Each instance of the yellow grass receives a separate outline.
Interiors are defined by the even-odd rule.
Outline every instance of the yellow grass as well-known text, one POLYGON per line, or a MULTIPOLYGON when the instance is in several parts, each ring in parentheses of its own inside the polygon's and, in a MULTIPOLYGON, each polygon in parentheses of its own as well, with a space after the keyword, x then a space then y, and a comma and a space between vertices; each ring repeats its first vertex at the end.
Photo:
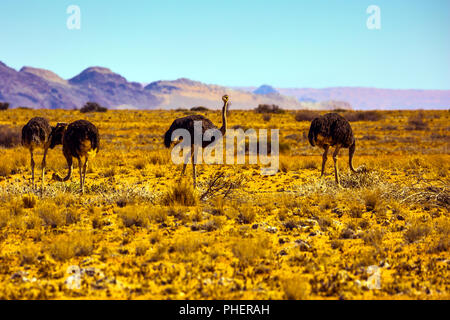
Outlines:
MULTIPOLYGON (((89 162, 85 196, 79 196, 79 178, 77 165, 72 179, 64 183, 50 180, 54 171, 64 175, 68 170, 60 146, 48 152, 45 190, 40 190, 40 166, 42 150, 36 155, 36 191, 30 185, 29 153, 20 146, 0 149, 0 299, 69 299, 73 298, 136 299, 449 299, 450 198, 449 111, 401 111, 383 112, 378 121, 356 121, 351 123, 357 140, 354 164, 364 170, 361 174, 351 174, 348 167, 348 150, 342 150, 340 156, 341 187, 335 186, 331 155, 327 165, 325 177, 320 181, 321 150, 311 147, 306 139, 310 121, 297 121, 295 112, 272 114, 269 120, 250 111, 231 110, 228 127, 239 125, 246 128, 279 128, 283 151, 280 157, 280 171, 274 176, 261 176, 259 165, 197 165, 197 191, 192 188, 192 166, 188 165, 185 177, 180 180, 181 167, 170 163, 170 151, 163 147, 162 137, 172 121, 185 113, 172 111, 109 111, 105 113, 83 114, 76 111, 50 110, 8 110, 1 113, 0 125, 21 127, 33 116, 45 116, 53 123, 86 119, 97 125, 101 134, 99 153, 89 162), (66 281, 74 265, 91 271, 82 273, 80 289, 67 286, 66 281), (380 273, 380 289, 369 289, 370 266, 376 266, 380 273), (216 176, 223 189, 204 194, 216 176)), ((209 111, 208 118, 220 125, 220 113, 209 111)))

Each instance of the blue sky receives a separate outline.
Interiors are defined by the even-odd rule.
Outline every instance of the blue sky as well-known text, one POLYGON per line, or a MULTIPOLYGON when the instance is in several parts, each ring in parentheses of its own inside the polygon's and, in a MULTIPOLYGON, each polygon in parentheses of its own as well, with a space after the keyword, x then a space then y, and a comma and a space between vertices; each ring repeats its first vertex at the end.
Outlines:
POLYGON ((355 86, 389 88, 450 89, 450 1, 446 0, 370 0, 280 0, 276 1, 232 0, 167 0, 125 1, 73 0, 69 1, 1 0, 0 5, 0 60, 17 70, 25 65, 49 69, 66 79, 74 76, 89 66, 105 66, 124 76, 130 81, 149 82, 162 79, 169 80, 184 77, 208 83, 233 86, 254 86, 269 84, 278 87, 308 87, 355 86), (73 4, 81 8, 81 30, 70 30, 66 28, 67 7, 73 4), (369 15, 365 11, 370 4, 381 8, 381 30, 370 30, 365 26, 369 15))

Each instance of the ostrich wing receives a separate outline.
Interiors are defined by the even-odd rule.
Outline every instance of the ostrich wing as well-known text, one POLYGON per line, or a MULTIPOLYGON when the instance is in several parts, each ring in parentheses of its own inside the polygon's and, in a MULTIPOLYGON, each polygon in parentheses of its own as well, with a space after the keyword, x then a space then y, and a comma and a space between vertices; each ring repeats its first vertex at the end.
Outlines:
POLYGON ((181 118, 174 120, 174 121, 164 136, 164 145, 168 148, 170 147, 172 140, 172 132, 178 129, 183 129, 188 130, 193 139, 194 133, 194 121, 201 121, 202 125, 202 133, 209 129, 217 128, 210 120, 201 115, 193 115, 185 117, 181 118))

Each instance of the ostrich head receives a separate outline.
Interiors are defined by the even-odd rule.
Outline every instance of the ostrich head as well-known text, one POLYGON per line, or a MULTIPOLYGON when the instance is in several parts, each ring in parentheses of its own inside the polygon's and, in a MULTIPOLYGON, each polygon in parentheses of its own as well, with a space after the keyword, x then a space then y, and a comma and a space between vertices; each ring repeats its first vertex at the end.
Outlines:
POLYGON ((59 123, 55 126, 57 127, 52 127, 52 130, 49 137, 50 143, 50 148, 52 149, 57 145, 62 144, 62 142, 63 136, 68 124, 66 123, 59 123))
POLYGON ((226 111, 228 111, 229 104, 230 104, 229 100, 229 96, 228 95, 224 95, 222 98, 222 99, 224 103, 223 109, 224 113, 226 111))

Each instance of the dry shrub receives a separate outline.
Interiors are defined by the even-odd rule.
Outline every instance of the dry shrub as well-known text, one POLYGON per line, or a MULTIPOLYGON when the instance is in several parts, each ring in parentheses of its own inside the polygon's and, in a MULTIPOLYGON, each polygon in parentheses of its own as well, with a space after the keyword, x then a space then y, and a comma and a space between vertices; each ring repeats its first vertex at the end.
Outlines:
POLYGON ((263 114, 262 118, 263 120, 263 121, 267 122, 271 120, 272 116, 269 114, 263 114))
POLYGON ((35 245, 26 245, 21 248, 19 252, 20 262, 21 265, 32 264, 34 264, 37 260, 37 258, 39 254, 39 248, 35 245))
POLYGON ((207 179, 205 183, 206 185, 206 189, 202 194, 199 199, 204 200, 220 196, 223 200, 228 197, 235 191, 241 187, 244 182, 244 179, 242 175, 237 176, 230 174, 226 175, 225 172, 216 172, 207 179))
POLYGON ((284 139, 288 140, 292 140, 298 142, 300 142, 306 139, 306 132, 303 132, 303 134, 291 134, 284 137, 284 139))
POLYGON ((147 155, 147 159, 148 163, 155 165, 156 164, 163 165, 167 165, 165 164, 170 163, 170 160, 169 153, 159 150, 160 151, 155 151, 151 152, 147 155))
POLYGON ((187 223, 190 219, 189 215, 187 212, 186 207, 168 207, 170 208, 164 207, 165 209, 159 211, 162 211, 165 215, 164 219, 161 222, 165 221, 167 218, 167 216, 171 216, 178 220, 182 221, 182 223, 187 223))
POLYGON ((61 211, 55 204, 51 203, 46 203, 44 202, 39 205, 35 210, 36 214, 41 218, 44 224, 45 225, 54 228, 62 226, 66 224, 66 220, 65 216, 61 211))
POLYGON ((128 206, 120 210, 118 215, 122 222, 125 227, 130 227, 134 226, 139 227, 148 227, 152 223, 164 223, 167 219, 167 209, 157 206, 152 207, 146 206, 132 205, 134 206, 128 206))
POLYGON ((318 162, 313 159, 305 159, 304 161, 300 162, 301 166, 300 165, 300 169, 318 169, 319 165, 318 162))
POLYGON ((102 215, 97 212, 94 214, 89 216, 91 216, 92 223, 92 227, 95 229, 99 229, 107 225, 107 223, 106 221, 102 219, 102 215))
POLYGON ((383 119, 384 115, 379 111, 348 111, 350 112, 345 112, 343 115, 344 118, 351 122, 362 121, 379 121, 383 119))
POLYGON ((358 202, 356 202, 349 205, 349 213, 350 217, 355 218, 362 218, 362 216, 364 212, 364 206, 358 202))
POLYGON ((377 190, 373 191, 368 191, 364 194, 363 195, 365 206, 367 211, 376 211, 376 210, 380 203, 380 192, 377 190))
POLYGON ((28 159, 28 154, 19 151, 22 149, 17 149, 1 150, 0 148, 0 158, 2 159, 0 162, 0 176, 7 177, 11 175, 16 174, 21 172, 20 168, 26 166, 28 159))
POLYGON ((100 112, 106 112, 108 109, 105 107, 100 106, 98 103, 94 102, 87 102, 80 110, 81 113, 100 112))
POLYGON ((133 199, 132 198, 130 203, 130 199, 127 198, 129 197, 123 196, 119 196, 117 200, 116 201, 116 205, 121 208, 125 207, 127 204, 132 203, 133 199))
POLYGON ((295 276, 284 280, 282 284, 283 290, 284 290, 285 298, 289 300, 306 300, 310 296, 311 290, 311 285, 306 277, 295 276))
POLYGON ((211 203, 212 207, 208 210, 209 213, 216 216, 221 216, 225 215, 225 202, 223 198, 215 198, 211 203))
POLYGON ((186 236, 182 237, 176 238, 173 244, 169 249, 169 252, 177 252, 183 255, 187 255, 193 253, 197 251, 203 246, 208 244, 208 242, 204 239, 198 236, 186 236))
POLYGON ((153 251, 149 258, 148 262, 154 262, 158 261, 163 260, 168 249, 167 245, 164 243, 159 243, 153 251))
POLYGON ((103 170, 102 176, 106 178, 113 177, 116 175, 115 167, 113 166, 110 167, 104 171, 103 170))
POLYGON ((171 162, 170 157, 170 153, 168 153, 163 150, 158 150, 156 151, 152 151, 145 154, 145 155, 138 158, 133 162, 135 168, 139 170, 141 170, 145 168, 149 165, 166 165, 171 162))
POLYGON ((340 232, 339 239, 353 239, 357 236, 355 236, 355 232, 353 228, 353 226, 349 226, 345 228, 340 232))
POLYGON ((24 208, 34 208, 36 204, 37 200, 36 196, 32 194, 25 194, 27 195, 23 195, 22 198, 24 208))
POLYGON ((81 221, 81 216, 80 212, 75 209, 73 209, 69 208, 65 210, 63 214, 65 218, 65 221, 66 225, 74 224, 80 221, 81 221))
POLYGON ((142 241, 137 244, 136 243, 135 251, 135 255, 138 256, 143 256, 148 251, 149 247, 149 246, 146 242, 142 241))
POLYGON ((70 259, 76 256, 84 256, 91 255, 93 251, 94 247, 94 243, 92 234, 88 232, 73 232, 69 234, 64 234, 57 237, 48 244, 46 250, 50 253, 52 257, 58 260, 63 261, 70 259))
POLYGON ((435 221, 435 229, 437 233, 450 238, 450 220, 449 220, 445 217, 443 217, 435 221))
POLYGON ((163 223, 167 221, 168 214, 167 209, 162 207, 156 206, 152 207, 150 207, 147 212, 149 216, 150 221, 152 222, 159 223, 163 223))
POLYGON ((373 170, 368 170, 363 167, 357 169, 358 173, 352 173, 354 172, 346 173, 341 173, 339 174, 341 186, 345 188, 353 188, 353 189, 377 187, 385 183, 384 175, 380 172, 373 170))
POLYGON ((256 234, 255 238, 238 240, 234 244, 232 248, 233 254, 238 258, 241 265, 245 266, 253 263, 259 259, 266 259, 270 258, 271 248, 272 244, 270 239, 267 235, 263 234, 256 234))
POLYGON ((10 215, 8 211, 4 210, 0 210, 0 229, 2 229, 6 227, 8 224, 9 219, 10 221, 10 215))
POLYGON ((17 216, 22 215, 24 211, 23 202, 17 199, 13 199, 15 200, 11 200, 9 204, 9 208, 11 216, 17 216))
POLYGON ((365 244, 374 246, 375 247, 379 247, 382 243, 382 242, 384 235, 384 231, 378 228, 376 229, 367 230, 362 236, 362 240, 363 239, 365 244))
POLYGON ((0 146, 6 148, 12 148, 21 144, 21 130, 18 128, 12 128, 6 125, 0 125, 0 146))
POLYGON ((322 231, 327 231, 329 227, 331 227, 333 223, 333 220, 329 217, 327 216, 317 217, 317 221, 322 231))
POLYGON ((295 120, 300 122, 303 121, 307 121, 309 122, 320 116, 320 115, 318 112, 309 110, 300 110, 295 113, 295 120))
POLYGON ((12 172, 11 165, 10 163, 6 161, 2 161, 1 163, 0 161, 0 177, 8 177, 11 173, 12 172))
POLYGON ((281 158, 280 156, 279 166, 279 170, 282 172, 296 171, 303 170, 314 170, 318 169, 319 165, 319 161, 314 159, 310 157, 295 157, 295 158, 287 156, 282 156, 281 158))
POLYGON ((361 138, 359 139, 361 140, 365 140, 370 141, 379 140, 380 138, 375 135, 365 135, 361 138))
POLYGON ((140 158, 136 160, 135 160, 133 164, 133 165, 137 170, 141 170, 145 169, 145 168, 147 164, 147 163, 144 158, 140 158))
POLYGON ((162 240, 163 236, 161 232, 158 229, 157 231, 151 232, 149 236, 149 240, 152 245, 158 243, 162 240))
POLYGON ((284 154, 289 153, 290 149, 291 151, 291 147, 290 143, 283 141, 279 141, 279 154, 284 154))
POLYGON ((210 110, 206 107, 202 106, 196 106, 198 107, 193 107, 190 109, 191 111, 200 112, 206 112, 210 110))
POLYGON ((239 223, 244 224, 249 224, 254 222, 256 218, 256 210, 255 206, 248 204, 246 204, 237 209, 239 212, 237 219, 238 218, 239 223))
POLYGON ((281 109, 278 105, 271 104, 273 105, 264 104, 260 104, 254 111, 257 113, 269 113, 278 114, 285 113, 285 110, 281 109))
POLYGON ((421 112, 418 113, 413 115, 408 118, 408 125, 404 128, 407 130, 427 130, 429 129, 428 122, 427 124, 424 120, 424 114, 421 112))
POLYGON ((167 193, 163 196, 162 200, 162 204, 168 206, 174 205, 189 206, 193 206, 197 205, 199 199, 192 185, 185 182, 180 182, 182 183, 173 184, 167 193))
POLYGON ((408 243, 412 243, 417 241, 431 233, 432 229, 428 224, 422 222, 414 221, 407 230, 404 234, 405 239, 408 243))
POLYGON ((204 230, 210 232, 220 229, 224 226, 226 218, 224 217, 218 216, 214 216, 206 222, 198 227, 199 229, 204 230))
POLYGON ((418 186, 409 187, 405 187, 397 189, 392 190, 390 196, 395 196, 399 199, 401 199, 400 203, 415 203, 419 204, 426 205, 440 206, 447 209, 450 205, 450 196, 448 192, 449 188, 448 181, 437 180, 432 183, 425 181, 415 184, 418 186))
POLYGON ((118 216, 122 221, 124 226, 127 227, 137 226, 138 227, 147 227, 150 223, 148 214, 146 213, 145 209, 140 206, 130 206, 124 208, 120 210, 118 216))
POLYGON ((166 173, 163 168, 159 167, 161 168, 157 168, 154 172, 156 178, 160 178, 165 177, 166 173))
POLYGON ((429 253, 433 253, 448 252, 450 251, 450 237, 448 236, 442 236, 434 247, 430 248, 429 253))
POLYGON ((0 102, 0 111, 3 111, 8 109, 9 107, 9 103, 7 102, 0 102))
POLYGON ((74 206, 76 202, 76 196, 75 198, 74 194, 65 192, 58 191, 53 197, 53 202, 59 207, 64 207, 68 208, 74 206))
POLYGON ((291 230, 295 229, 299 227, 299 220, 296 218, 289 218, 283 223, 284 227, 288 230, 291 230))

